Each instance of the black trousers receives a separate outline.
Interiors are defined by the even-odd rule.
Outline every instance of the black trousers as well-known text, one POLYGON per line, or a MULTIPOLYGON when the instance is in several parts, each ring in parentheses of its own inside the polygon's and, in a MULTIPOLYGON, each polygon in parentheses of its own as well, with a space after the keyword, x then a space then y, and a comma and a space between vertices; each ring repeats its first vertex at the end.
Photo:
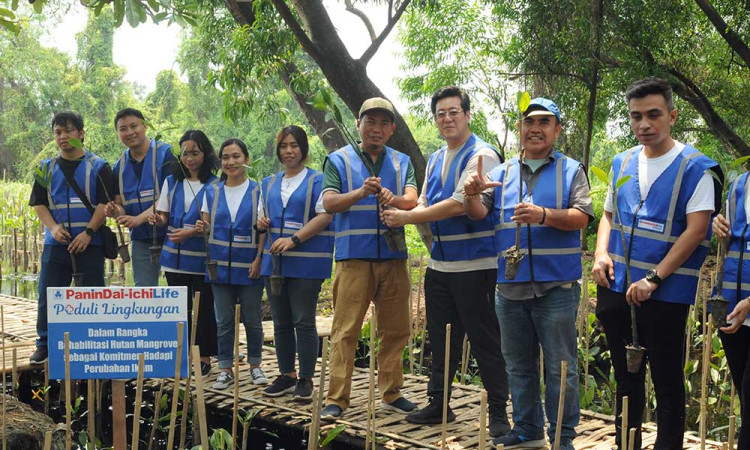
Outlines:
POLYGON ((190 335, 193 307, 193 300, 195 292, 200 292, 200 298, 198 316, 198 323, 196 329, 196 338, 195 343, 199 346, 201 357, 214 356, 218 354, 217 339, 217 328, 214 308, 213 293, 210 284, 205 282, 205 275, 188 274, 165 271, 165 275, 168 285, 173 286, 187 286, 188 290, 188 335, 190 335))
POLYGON ((494 294, 497 276, 497 269, 453 273, 436 271, 428 268, 425 277, 425 301, 427 317, 427 325, 432 351, 432 367, 428 388, 428 395, 434 397, 442 397, 444 390, 443 385, 445 357, 446 324, 451 323, 449 372, 451 381, 461 361, 464 333, 468 336, 472 352, 476 358, 483 383, 488 395, 488 403, 493 413, 501 411, 504 413, 509 394, 507 376, 501 350, 500 331, 494 307, 494 294))
POLYGON ((723 345, 734 384, 740 399, 742 425, 739 431, 739 437, 737 441, 737 449, 744 449, 750 448, 750 424, 746 425, 745 419, 750 417, 749 411, 750 405, 750 327, 742 325, 735 334, 726 334, 720 331, 719 335, 723 345))
POLYGON ((605 331, 617 382, 616 403, 616 445, 621 449, 621 425, 622 397, 627 396, 629 400, 628 428, 637 428, 634 449, 641 449, 641 432, 642 416, 645 405, 645 390, 646 360, 650 366, 657 404, 657 437, 654 450, 682 449, 686 414, 684 379, 685 329, 690 305, 665 302, 652 299, 644 301, 641 307, 636 307, 636 316, 639 344, 647 349, 643 363, 638 373, 632 374, 627 371, 625 346, 632 343, 630 310, 623 294, 598 286, 596 314, 605 331))

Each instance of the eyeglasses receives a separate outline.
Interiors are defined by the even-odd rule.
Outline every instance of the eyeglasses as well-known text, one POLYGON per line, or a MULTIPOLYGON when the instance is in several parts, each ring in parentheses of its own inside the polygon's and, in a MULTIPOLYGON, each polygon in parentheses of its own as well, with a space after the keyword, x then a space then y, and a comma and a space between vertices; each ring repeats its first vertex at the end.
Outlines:
POLYGON ((465 111, 458 109, 454 108, 449 110, 438 110, 434 116, 437 121, 444 121, 448 117, 455 120, 457 117, 465 111))

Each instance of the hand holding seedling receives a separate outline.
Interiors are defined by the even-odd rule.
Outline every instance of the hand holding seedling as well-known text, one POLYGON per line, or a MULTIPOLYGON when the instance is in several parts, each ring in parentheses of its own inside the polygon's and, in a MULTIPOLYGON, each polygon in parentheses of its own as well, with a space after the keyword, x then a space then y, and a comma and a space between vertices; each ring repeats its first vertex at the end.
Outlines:
POLYGON ((360 197, 364 198, 372 194, 376 194, 382 189, 381 184, 381 179, 378 177, 372 177, 372 176, 365 179, 363 184, 360 188, 360 197))
POLYGON ((537 224, 541 223, 545 213, 542 207, 528 203, 517 203, 514 209, 514 214, 511 218, 512 221, 523 224, 537 224))
POLYGON ((483 156, 479 155, 478 157, 476 173, 468 177, 467 178, 464 184, 464 194, 467 196, 474 196, 479 194, 488 189, 498 187, 502 185, 502 183, 497 181, 490 181, 483 175, 483 156))
POLYGON ((261 270, 261 257, 260 253, 251 264, 248 271, 249 274, 249 278, 253 279, 257 279, 260 278, 261 270))
POLYGON ((270 252, 273 254, 282 254, 289 250, 293 249, 296 246, 293 241, 289 238, 277 238, 270 247, 270 252))
POLYGON ((730 326, 721 327, 719 331, 729 334, 733 334, 742 326, 750 311, 750 297, 738 302, 733 311, 727 316, 727 322, 732 322, 730 326))
POLYGON ((718 214, 713 220, 713 231, 715 235, 719 238, 725 238, 729 236, 730 224, 728 220, 722 215, 718 214))
POLYGON ((195 236, 201 232, 192 229, 180 228, 171 231, 166 235, 174 244, 179 244, 195 236))
POLYGON ((60 224, 56 224, 50 231, 53 237, 57 242, 62 243, 69 243, 71 238, 70 233, 60 224))
POLYGON ((147 220, 150 225, 162 226, 166 225, 166 218, 159 213, 150 213, 148 216, 147 220))
POLYGON ((106 204, 105 208, 105 212, 108 217, 116 218, 122 214, 124 213, 120 205, 118 205, 115 201, 111 201, 106 204))
POLYGON ((376 196, 382 205, 387 206, 391 204, 395 197, 393 193, 388 188, 382 187, 376 196))
POLYGON ((92 237, 90 236, 84 231, 78 234, 68 246, 68 251, 74 254, 81 253, 85 251, 91 241, 92 237))
POLYGON ((408 215, 409 211, 405 211, 396 209, 385 209, 381 211, 381 220, 389 227, 401 227, 408 223, 408 215))
POLYGON ((118 224, 125 226, 129 228, 134 228, 143 224, 139 216, 124 215, 120 215, 116 220, 118 224))
POLYGON ((595 254, 595 259, 592 270, 592 276, 597 285, 607 288, 610 288, 610 281, 614 281, 615 278, 614 273, 614 267, 613 262, 608 253, 605 252, 600 254, 595 254))
POLYGON ((642 302, 650 298, 652 293, 659 287, 654 283, 643 278, 631 284, 626 293, 626 301, 630 304, 634 304, 637 306, 641 306, 642 302))
POLYGON ((202 233, 205 231, 209 229, 210 225, 208 221, 201 220, 197 220, 195 224, 195 230, 202 233))
POLYGON ((260 231, 264 231, 270 228, 271 224, 269 218, 265 217, 260 217, 262 218, 259 218, 256 224, 256 228, 260 231))

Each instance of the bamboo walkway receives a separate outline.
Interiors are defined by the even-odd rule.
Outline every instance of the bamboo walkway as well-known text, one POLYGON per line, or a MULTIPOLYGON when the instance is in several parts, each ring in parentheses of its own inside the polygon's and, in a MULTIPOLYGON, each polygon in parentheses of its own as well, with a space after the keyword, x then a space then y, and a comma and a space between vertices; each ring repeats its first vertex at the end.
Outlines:
MULTIPOLYGON (((11 349, 16 349, 17 370, 29 370, 28 359, 34 348, 36 305, 25 299, 0 295, 0 302, 4 307, 6 355, 1 372, 9 372, 12 366, 11 349)), ((246 376, 240 375, 240 408, 260 410, 258 416, 266 420, 283 426, 306 430, 310 424, 311 404, 292 402, 289 396, 274 399, 261 396, 262 386, 254 386, 250 381, 249 368, 243 361, 240 370, 246 376)), ((381 448, 396 449, 441 449, 441 426, 422 426, 410 424, 403 419, 403 415, 383 412, 378 409, 376 413, 376 432, 381 448)), ((479 448, 479 426, 481 389, 475 386, 455 384, 451 405, 458 419, 447 427, 448 449, 470 449, 479 448)), ((363 446, 366 434, 369 373, 367 369, 355 368, 352 386, 352 401, 342 420, 332 424, 323 424, 323 432, 339 424, 346 425, 345 435, 353 439, 361 439, 363 446)), ((576 429, 579 435, 574 442, 576 450, 599 449, 609 450, 614 444, 614 417, 582 411, 580 424, 576 429)), ((207 405, 224 410, 230 415, 233 407, 233 389, 215 390, 210 387, 218 374, 215 363, 212 373, 204 381, 207 405)), ((426 377, 406 375, 403 394, 421 406, 426 404, 426 377)), ((273 347, 264 347, 262 366, 271 380, 278 374, 273 347)), ((652 448, 656 437, 655 424, 649 423, 643 428, 643 446, 648 449, 652 448)), ((686 434, 683 449, 701 449, 700 438, 686 434)), ((321 335, 330 333, 330 321, 319 321, 319 331, 321 335)), ((272 326, 264 323, 264 335, 270 342, 272 335, 272 326)), ((707 441, 706 448, 711 450, 723 448, 719 442, 707 441)), ((316 373, 315 384, 317 390, 319 377, 316 373)), ((241 333, 242 344, 244 348, 244 333, 241 333)), ((489 439, 486 448, 492 448, 489 439)))

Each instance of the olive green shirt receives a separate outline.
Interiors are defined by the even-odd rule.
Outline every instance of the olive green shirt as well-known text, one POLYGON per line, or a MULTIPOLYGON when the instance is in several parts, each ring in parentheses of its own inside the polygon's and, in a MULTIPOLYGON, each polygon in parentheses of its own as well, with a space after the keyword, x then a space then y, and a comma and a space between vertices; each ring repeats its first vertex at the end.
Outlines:
MULTIPOLYGON (((342 184, 340 175, 334 164, 328 164, 328 158, 326 158, 326 162, 324 164, 324 176, 322 192, 333 191, 337 193, 341 193, 342 184)), ((417 189, 417 184, 415 176, 415 171, 410 160, 408 165, 405 186, 411 186, 417 189)), ((372 165, 374 172, 377 176, 382 168, 385 158, 381 155, 373 165, 370 155, 366 152, 361 152, 364 156, 372 165)))

